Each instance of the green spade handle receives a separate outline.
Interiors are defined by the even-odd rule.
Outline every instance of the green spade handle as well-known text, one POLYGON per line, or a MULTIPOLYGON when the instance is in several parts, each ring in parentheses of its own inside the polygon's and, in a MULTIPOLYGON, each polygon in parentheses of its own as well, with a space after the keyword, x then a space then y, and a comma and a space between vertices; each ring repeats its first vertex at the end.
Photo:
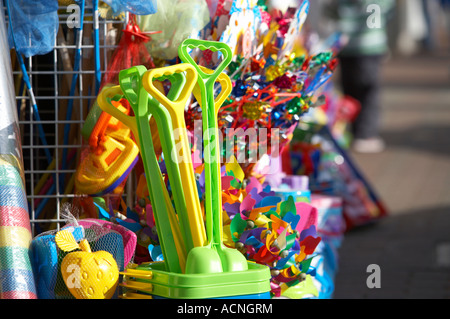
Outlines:
POLYGON ((166 266, 169 271, 174 272, 181 273, 180 257, 177 253, 177 246, 171 226, 175 227, 174 213, 170 201, 167 190, 165 187, 154 149, 149 122, 151 115, 148 109, 149 101, 148 103, 149 95, 142 86, 142 76, 148 70, 143 66, 136 66, 119 72, 119 80, 120 86, 125 96, 129 102, 135 114, 136 121, 140 144, 140 149, 143 160, 144 168, 151 201, 154 213, 155 221, 166 266), (172 215, 172 224, 170 217, 172 215))
MULTIPOLYGON (((215 244, 220 244, 222 224, 221 220, 222 214, 220 160, 220 155, 219 134, 217 120, 217 113, 220 106, 216 106, 214 95, 214 86, 216 81, 231 61, 232 57, 232 52, 228 45, 219 42, 193 39, 186 39, 179 47, 179 56, 182 61, 190 64, 195 67, 199 76, 197 80, 198 88, 200 92, 200 100, 197 93, 197 99, 202 108, 203 116, 204 155, 205 165, 205 212, 208 232, 209 238, 215 244), (210 50, 214 52, 218 51, 223 55, 223 60, 215 70, 206 71, 207 69, 198 66, 188 52, 191 48, 198 48, 202 50, 210 50), (213 231, 217 226, 219 231, 213 231), (213 228, 208 230, 208 225, 213 228)), ((226 96, 221 102, 225 100, 226 96)))

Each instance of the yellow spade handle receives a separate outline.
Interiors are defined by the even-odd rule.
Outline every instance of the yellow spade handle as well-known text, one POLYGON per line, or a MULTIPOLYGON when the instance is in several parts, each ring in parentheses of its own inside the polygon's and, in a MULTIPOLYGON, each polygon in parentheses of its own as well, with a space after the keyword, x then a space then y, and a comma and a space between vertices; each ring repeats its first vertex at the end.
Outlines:
POLYGON ((167 160, 173 160, 177 162, 179 168, 183 189, 185 192, 185 197, 190 230, 194 247, 201 247, 205 245, 207 241, 200 203, 198 196, 197 188, 190 150, 189 139, 187 135, 184 114, 185 107, 195 85, 197 81, 197 73, 194 68, 190 64, 184 63, 162 68, 152 69, 146 72, 142 78, 143 86, 147 91, 153 97, 168 110, 172 121, 173 128, 178 134, 175 138, 175 149, 167 160), (178 98, 174 101, 170 100, 155 87, 153 80, 165 76, 186 71, 186 82, 178 98))
MULTIPOLYGON (((108 99, 116 95, 124 95, 119 85, 114 87, 106 88, 98 95, 97 101, 100 108, 104 111, 121 121, 122 123, 130 128, 136 140, 138 146, 141 148, 136 120, 134 116, 129 116, 125 114, 108 102, 108 99)), ((170 222, 175 244, 179 258, 180 269, 185 270, 186 254, 180 235, 181 233, 176 216, 167 191, 164 191, 164 200, 168 209, 168 215, 170 222)), ((164 182, 161 177, 161 182, 163 186, 163 190, 166 190, 164 182)))
MULTIPOLYGON (((227 97, 228 97, 232 90, 232 84, 231 80, 228 75, 224 73, 220 73, 216 80, 221 85, 221 90, 217 97, 214 100, 215 121, 217 121, 218 112, 227 97)), ((216 213, 214 225, 218 226, 215 232, 213 229, 213 234, 220 234, 217 236, 220 243, 224 242, 223 241, 223 225, 222 220, 223 216, 222 209, 216 213)), ((194 88, 193 93, 199 104, 202 105, 200 88, 197 84, 194 88)), ((217 182, 218 184, 218 188, 221 192, 221 170, 220 165, 217 165, 217 175, 219 178, 217 182)), ((214 71, 202 66, 199 66, 202 71, 207 74, 212 74, 214 71)), ((222 207, 222 198, 220 193, 218 199, 219 203, 218 207, 222 207)), ((216 138, 216 149, 219 149, 218 141, 216 138)), ((219 127, 216 123, 213 127, 219 127)))

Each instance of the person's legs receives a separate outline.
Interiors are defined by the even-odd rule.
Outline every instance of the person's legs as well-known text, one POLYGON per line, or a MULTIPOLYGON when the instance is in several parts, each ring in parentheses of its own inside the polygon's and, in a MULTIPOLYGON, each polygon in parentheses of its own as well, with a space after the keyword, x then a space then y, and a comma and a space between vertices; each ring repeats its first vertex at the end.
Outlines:
POLYGON ((342 86, 344 94, 352 97, 359 101, 361 105, 360 112, 352 125, 352 133, 355 140, 378 140, 374 145, 373 141, 372 144, 375 152, 382 147, 379 140, 380 115, 380 71, 382 56, 363 56, 359 57, 341 57, 341 64, 342 86))
MULTIPOLYGON (((448 1, 448 4, 444 5, 443 9, 444 11, 445 17, 446 31, 447 40, 450 41, 450 1, 448 1)), ((450 42, 446 42, 449 43, 450 43, 450 42)))

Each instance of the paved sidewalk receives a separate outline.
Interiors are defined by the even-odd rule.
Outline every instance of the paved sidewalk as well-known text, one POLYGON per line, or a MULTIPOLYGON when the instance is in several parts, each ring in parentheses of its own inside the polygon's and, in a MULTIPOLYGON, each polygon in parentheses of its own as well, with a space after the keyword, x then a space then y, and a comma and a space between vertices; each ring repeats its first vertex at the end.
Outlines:
POLYGON ((445 56, 392 59, 387 62, 384 69, 384 86, 383 97, 384 107, 382 135, 385 139, 388 147, 383 153, 372 155, 351 154, 360 168, 388 207, 390 215, 373 226, 363 227, 347 233, 339 252, 340 266, 335 283, 334 299, 415 298, 423 299, 432 298, 438 299, 450 298, 450 56, 445 56), (366 279, 370 275, 366 270, 369 264, 378 264, 381 269, 381 288, 368 289, 366 279))

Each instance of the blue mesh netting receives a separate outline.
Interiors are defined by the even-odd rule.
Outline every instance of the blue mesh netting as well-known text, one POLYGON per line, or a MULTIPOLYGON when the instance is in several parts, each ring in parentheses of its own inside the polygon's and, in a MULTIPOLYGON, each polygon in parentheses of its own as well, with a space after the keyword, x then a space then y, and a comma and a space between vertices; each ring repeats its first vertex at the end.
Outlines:
POLYGON ((14 47, 11 35, 11 27, 14 33, 15 47, 16 51, 28 57, 36 55, 45 54, 49 52, 53 49, 55 39, 58 26, 58 16, 57 14, 58 4, 57 0, 8 0, 9 4, 11 23, 9 27, 8 37, 10 43, 10 47, 14 47))
POLYGON ((153 14, 157 11, 157 7, 156 0, 102 0, 110 6, 114 13, 120 13, 118 12, 128 11, 134 14, 139 15, 146 15, 153 14))
MULTIPOLYGON (((52 50, 58 28, 58 0, 8 0, 9 4, 11 20, 8 35, 10 47, 15 47, 16 51, 27 57, 48 53, 52 50), (11 31, 11 26, 14 33, 15 46, 12 40, 11 31)), ((104 0, 104 2, 110 6, 115 13, 127 11, 137 15, 145 15, 154 14, 157 10, 156 0, 104 0)), ((76 0, 78 4, 82 0, 76 0)))

